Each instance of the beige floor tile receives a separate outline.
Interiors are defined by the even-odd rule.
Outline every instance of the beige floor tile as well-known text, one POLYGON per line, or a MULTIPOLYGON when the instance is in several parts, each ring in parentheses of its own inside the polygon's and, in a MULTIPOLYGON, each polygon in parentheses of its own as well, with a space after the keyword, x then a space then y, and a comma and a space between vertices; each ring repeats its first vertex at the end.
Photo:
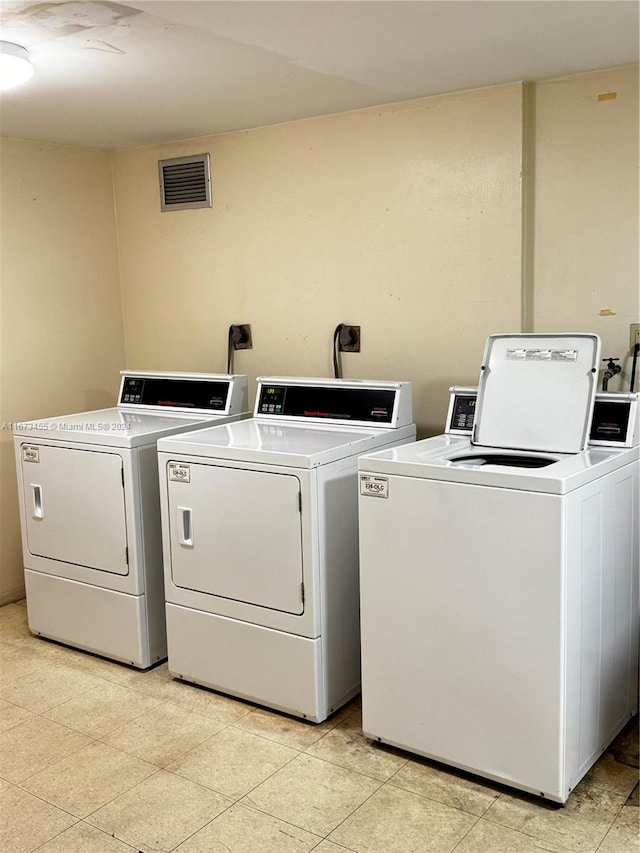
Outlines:
POLYGON ((415 760, 410 760, 395 774, 390 783, 405 790, 413 792, 477 816, 483 815, 501 793, 456 773, 415 760))
POLYGON ((477 818, 439 803, 386 784, 368 800, 331 834, 330 839, 361 853, 419 853, 426 851, 433 853, 450 853, 477 820, 477 818))
POLYGON ((0 621, 0 641, 7 643, 30 635, 28 625, 26 608, 17 604, 9 604, 2 607, 2 618, 0 621))
POLYGON ((139 849, 154 851, 171 851, 179 844, 198 831, 230 805, 230 801, 215 792, 166 771, 161 771, 120 796, 90 816, 89 822, 106 832, 139 849))
POLYGON ((13 679, 29 672, 35 671, 44 662, 35 651, 25 648, 23 644, 12 644, 0 643, 0 690, 13 679))
POLYGON ((626 797, 639 776, 628 759, 637 754, 637 723, 633 721, 617 739, 562 810, 513 792, 494 799, 498 791, 412 756, 383 784, 391 768, 371 767, 372 757, 399 755, 370 744, 360 735, 359 700, 354 700, 319 726, 172 679, 166 663, 144 672, 29 634, 24 604, 0 608, 0 853, 124 853, 148 853, 180 848, 180 853, 302 853, 311 849, 315 853, 419 853, 448 850, 458 837, 457 853, 596 853, 639 853, 637 794, 626 797), (17 786, 1 778, 4 766, 10 779, 26 778, 17 786), (185 761, 183 771, 168 772, 169 766, 185 761), (247 790, 241 804, 232 799, 247 790), (194 778, 184 769, 192 761, 194 778), (202 749, 219 739, 213 750, 202 749))
POLYGON ((46 717, 95 738, 108 734, 123 725, 160 704, 160 700, 144 696, 137 692, 112 683, 101 683, 96 687, 54 708, 46 713, 46 717))
POLYGON ((37 667, 21 673, 17 672, 3 680, 0 690, 0 697, 36 713, 43 713, 99 685, 100 681, 86 674, 63 665, 40 662, 37 667))
POLYGON ((367 799, 378 788, 380 783, 370 778, 305 754, 301 754, 244 798, 243 803, 280 818, 318 835, 325 836, 367 799))
POLYGON ((79 822, 37 849, 37 853, 137 853, 134 848, 103 832, 83 821, 79 822))
POLYGON ((33 716, 31 718, 0 735, 0 776, 13 783, 20 783, 54 763, 79 750, 90 743, 90 739, 83 735, 51 721, 33 716))
POLYGON ((214 718, 226 724, 235 723, 255 709, 255 705, 199 687, 172 679, 167 682, 163 691, 162 698, 179 706, 214 718))
POLYGON ((298 755, 297 751, 259 736, 231 727, 227 727, 168 766, 169 770, 221 793, 233 799, 238 799, 264 781, 298 755))
POLYGON ((615 760, 614 756, 606 752, 591 769, 584 778, 584 783, 597 785, 603 787, 627 797, 638 783, 640 774, 637 767, 631 767, 615 760))
POLYGON ((31 712, 21 707, 0 699, 0 733, 4 732, 25 721, 32 716, 31 712))
POLYGON ((280 713, 262 708, 257 708, 234 723, 234 726, 246 730, 299 750, 303 750, 315 743, 338 725, 337 714, 320 724, 316 724, 293 718, 280 713))
POLYGON ((236 804, 222 814, 178 847, 175 853, 212 853, 212 851, 225 851, 225 853, 247 853, 252 850, 258 853, 307 853, 315 848, 321 838, 263 813, 236 804))
POLYGON ((110 660, 80 649, 70 649, 64 646, 65 664, 71 668, 76 669, 103 680, 119 684, 124 684, 132 673, 142 672, 121 662, 110 660))
POLYGON ((76 818, 34 797, 27 792, 13 786, 0 787, 0 850, 4 853, 29 853, 76 822, 76 818))
POLYGON ((36 669, 42 666, 70 665, 70 656, 73 652, 67 647, 60 644, 30 635, 12 641, 10 646, 4 645, 0 658, 0 663, 5 657, 5 649, 10 648, 16 655, 20 655, 22 660, 26 662, 25 669, 36 669))
POLYGON ((177 759, 218 732, 225 725, 212 718, 179 707, 170 703, 164 702, 103 738, 103 742, 162 767, 177 759))
POLYGON ((168 663, 165 661, 147 670, 140 670, 130 667, 123 667, 121 683, 132 689, 139 689, 143 692, 149 692, 152 684, 157 684, 171 680, 171 676, 168 670, 168 663))
POLYGON ((85 817, 158 770, 155 766, 99 742, 95 742, 27 780, 22 787, 39 797, 81 818, 85 817))
POLYGON ((388 749, 374 745, 362 733, 361 714, 357 712, 350 716, 318 741, 306 749, 307 753, 324 760, 369 776, 384 782, 391 778, 407 761, 406 757, 399 755, 388 749))
POLYGON ((188 710, 194 711, 214 718, 225 724, 233 723, 251 712, 256 706, 215 692, 180 681, 169 676, 165 665, 160 669, 147 673, 132 674, 124 683, 131 688, 162 700, 170 702, 188 710))
POLYGON ((637 853, 640 848, 640 818, 638 806, 625 805, 620 812, 599 848, 597 853, 637 853))
POLYGON ((455 849, 455 853, 565 853, 566 848, 537 839, 512 829, 493 824, 485 819, 480 819, 455 849))
POLYGON ((596 850, 611 826, 626 799, 618 794, 596 786, 580 784, 570 796, 564 807, 558 808, 522 795, 503 793, 484 815, 488 821, 502 825, 575 853, 591 853, 596 850))

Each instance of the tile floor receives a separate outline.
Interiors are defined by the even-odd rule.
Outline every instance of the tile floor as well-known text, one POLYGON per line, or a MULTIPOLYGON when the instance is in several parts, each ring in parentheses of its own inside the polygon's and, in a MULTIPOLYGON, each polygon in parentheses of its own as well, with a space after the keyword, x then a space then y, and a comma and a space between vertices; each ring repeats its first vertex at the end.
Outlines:
POLYGON ((638 812, 637 721, 632 722, 573 793, 565 808, 558 808, 370 743, 361 735, 359 701, 355 701, 321 725, 309 724, 170 679, 165 664, 144 673, 33 637, 28 632, 23 602, 0 607, 0 852, 5 853, 111 853, 171 851, 182 853, 316 853, 534 853, 638 853, 638 812))

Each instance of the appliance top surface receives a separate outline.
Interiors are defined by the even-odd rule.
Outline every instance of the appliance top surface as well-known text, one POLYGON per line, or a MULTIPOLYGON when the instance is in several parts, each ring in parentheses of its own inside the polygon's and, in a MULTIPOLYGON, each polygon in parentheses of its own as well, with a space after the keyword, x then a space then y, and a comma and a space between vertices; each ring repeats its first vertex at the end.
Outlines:
POLYGON ((379 388, 398 389, 412 384, 407 381, 395 381, 348 378, 318 377, 280 376, 259 376, 256 380, 257 384, 279 384, 295 386, 328 387, 379 388))
POLYGON ((459 483, 563 494, 617 469, 640 459, 640 448, 607 448, 593 447, 575 454, 568 454, 489 448, 472 444, 468 437, 445 434, 367 455, 359 460, 359 471, 431 480, 444 480, 459 483))
POLYGON ((480 378, 472 439, 474 444, 486 447, 567 453, 577 453, 586 447, 596 391, 600 354, 600 339, 594 334, 532 334, 492 335, 487 339, 480 378))
POLYGON ((266 463, 296 467, 312 467, 339 459, 371 451, 390 442, 404 439, 411 441, 415 435, 415 425, 395 429, 347 426, 313 422, 305 423, 278 422, 268 419, 252 418, 229 424, 210 427, 160 440, 157 450, 181 456, 191 456, 266 463))
POLYGON ((132 447, 155 442, 160 437, 187 429, 195 429, 213 422, 227 422, 236 418, 212 413, 184 414, 171 411, 134 411, 115 407, 106 409, 26 422, 17 425, 14 434, 28 440, 50 440, 124 447, 132 447))

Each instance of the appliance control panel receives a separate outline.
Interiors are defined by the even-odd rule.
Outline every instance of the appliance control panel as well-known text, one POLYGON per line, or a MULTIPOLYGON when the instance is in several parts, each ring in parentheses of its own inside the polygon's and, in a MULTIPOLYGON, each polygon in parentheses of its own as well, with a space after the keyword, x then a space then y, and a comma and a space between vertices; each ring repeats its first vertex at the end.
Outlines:
POLYGON ((619 447, 633 447, 640 444, 640 395, 636 393, 605 392, 596 395, 594 410, 589 438, 589 445, 619 447))
MULTIPOLYGON (((589 445, 620 447, 632 447, 640 443, 640 395, 636 393, 601 392, 596 394, 589 438, 589 445)), ((474 419, 477 394, 477 388, 453 386, 450 390, 450 398, 445 433, 450 434, 471 435, 474 419)))
POLYGON ((471 435, 475 414, 475 409, 477 397, 477 388, 473 387, 463 387, 455 386, 450 389, 450 398, 445 431, 448 434, 471 435))
POLYGON ((241 376, 208 374, 152 373, 143 373, 122 371, 118 407, 131 408, 143 407, 164 410, 169 409, 181 412, 210 412, 232 414, 246 410, 247 377, 241 376))
POLYGON ((310 381, 283 380, 263 378, 258 380, 258 391, 254 416, 267 418, 324 421, 393 427, 410 423, 412 412, 410 383, 359 382, 346 380, 318 380, 318 385, 310 381))

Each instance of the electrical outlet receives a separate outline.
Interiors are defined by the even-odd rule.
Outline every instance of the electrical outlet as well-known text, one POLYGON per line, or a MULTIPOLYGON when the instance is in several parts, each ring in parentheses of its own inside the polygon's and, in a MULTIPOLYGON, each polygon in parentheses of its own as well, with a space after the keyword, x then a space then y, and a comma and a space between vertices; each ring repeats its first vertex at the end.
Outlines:
POLYGON ((343 324, 338 340, 339 351, 344 352, 360 352, 360 326, 351 326, 343 324))
POLYGON ((636 324, 630 324, 630 348, 632 349, 636 344, 640 344, 640 323, 636 324))
POLYGON ((232 341, 234 350, 247 349, 252 349, 252 343, 251 328, 250 324, 241 324, 237 325, 232 325, 230 328, 232 341))

